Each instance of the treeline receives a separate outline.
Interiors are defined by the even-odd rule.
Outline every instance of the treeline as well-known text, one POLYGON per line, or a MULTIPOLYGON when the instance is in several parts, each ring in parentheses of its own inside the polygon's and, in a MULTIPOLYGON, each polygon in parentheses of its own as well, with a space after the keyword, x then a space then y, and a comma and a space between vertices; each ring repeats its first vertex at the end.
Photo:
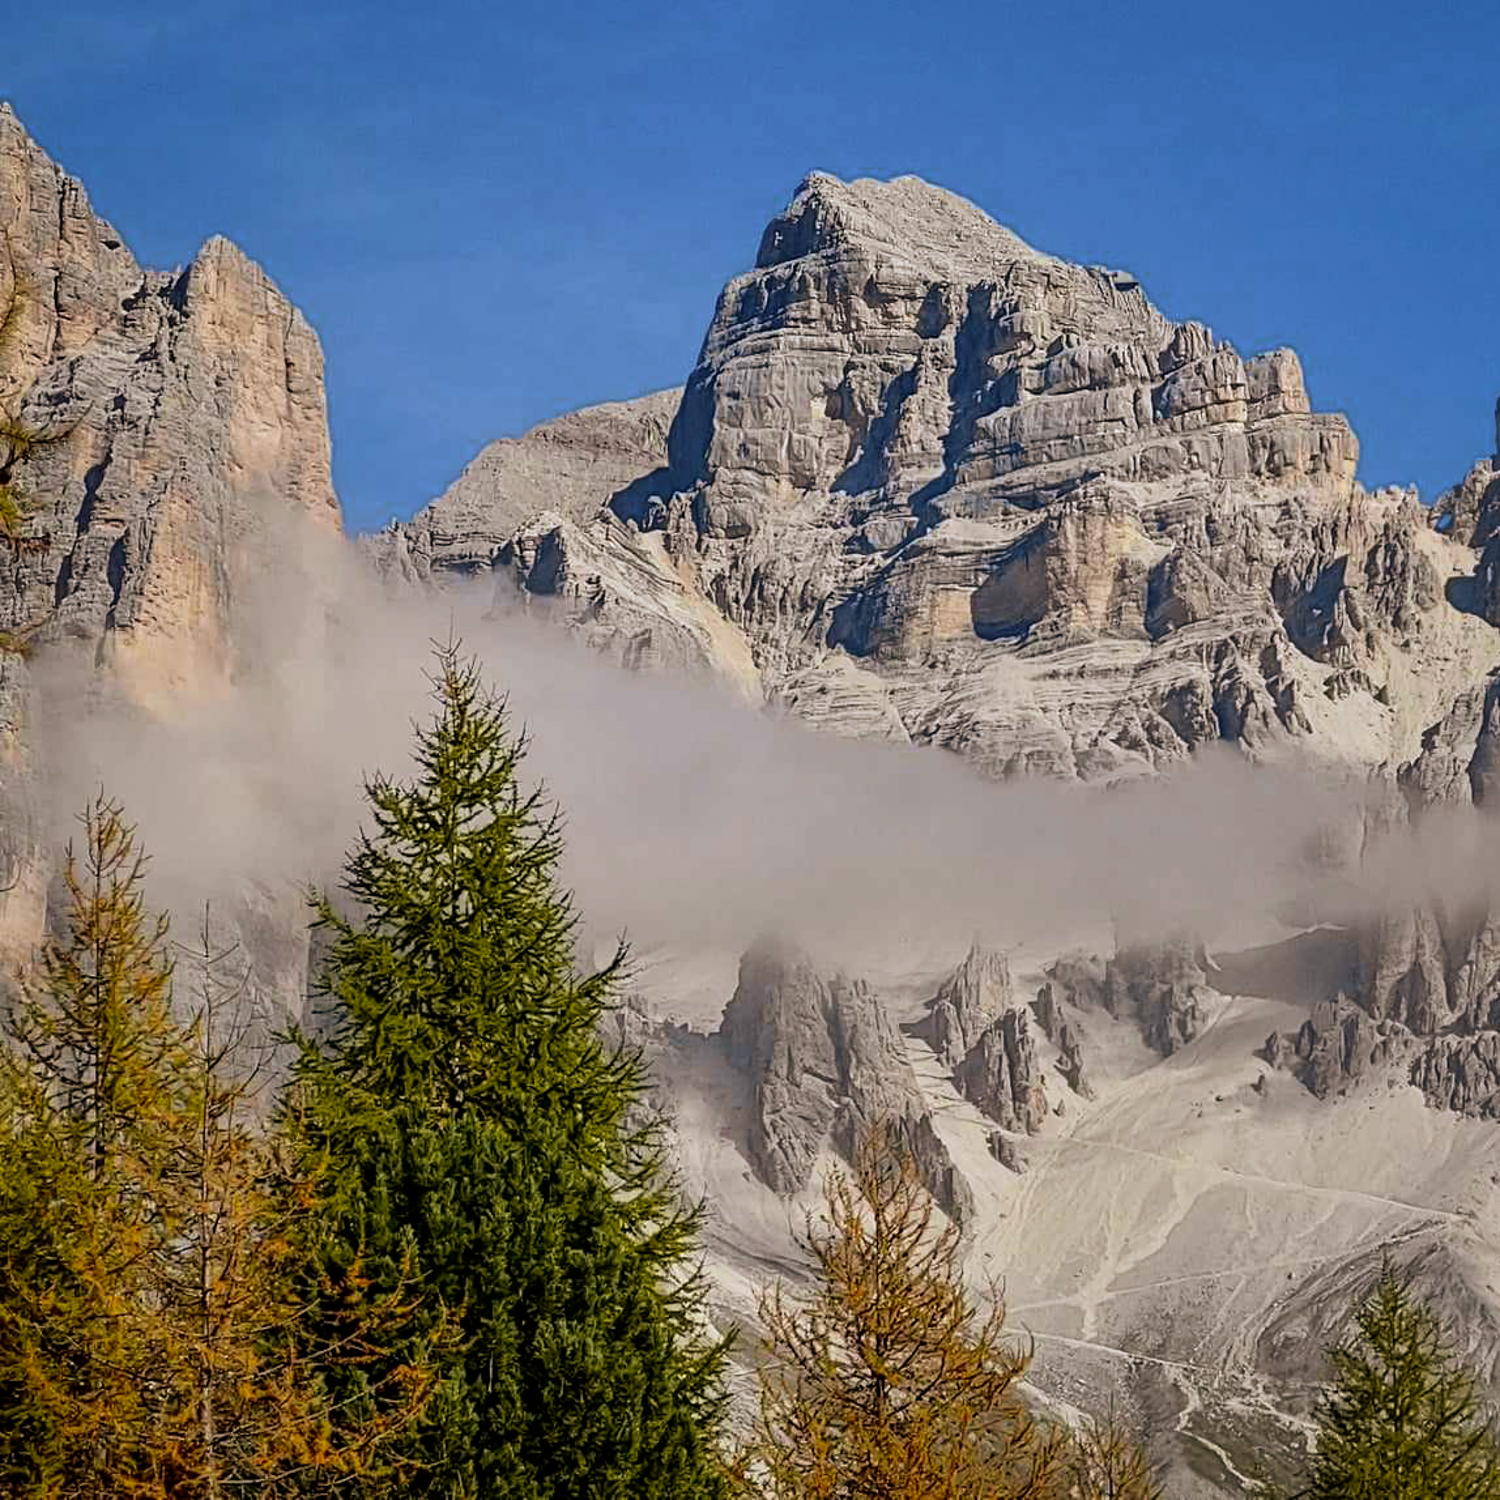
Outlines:
MULTIPOLYGON (((525 747, 471 665, 451 650, 439 654, 433 719, 418 731, 413 776, 368 783, 368 827, 347 858, 339 899, 318 896, 319 1025, 282 1039, 277 1062, 249 1023, 240 955, 217 949, 207 916, 196 942, 178 947, 146 903, 144 857, 120 808, 102 798, 85 812, 52 933, 8 1004, 0 1063, 0 1494, 38 1500, 227 1500, 227 1496, 428 1496, 451 1500, 724 1500, 733 1495, 779 1500, 1146 1500, 1159 1492, 1141 1446, 1112 1420, 1071 1426, 1049 1417, 1023 1385, 1033 1350, 1008 1332, 998 1287, 982 1303, 967 1287, 958 1232, 939 1216, 893 1138, 875 1130, 806 1230, 809 1291, 769 1290, 753 1358, 761 1399, 748 1428, 733 1430, 727 1394, 729 1339, 712 1331, 699 1264, 700 1212, 684 1205, 648 1109, 640 1055, 604 1040, 625 971, 623 950, 600 972, 579 972, 556 813, 519 775, 525 747)), ((1306 1494, 1325 1496, 1500 1497, 1500 1462, 1476 1394, 1429 1311, 1388 1271, 1335 1362, 1306 1494)))

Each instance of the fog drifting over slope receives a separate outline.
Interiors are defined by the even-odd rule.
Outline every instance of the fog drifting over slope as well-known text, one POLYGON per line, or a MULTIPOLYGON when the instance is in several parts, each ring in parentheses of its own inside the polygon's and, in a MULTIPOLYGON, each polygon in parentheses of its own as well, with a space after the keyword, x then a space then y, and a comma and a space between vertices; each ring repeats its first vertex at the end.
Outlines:
POLYGON ((591 934, 627 933, 637 947, 734 948, 773 928, 856 961, 863 951, 956 954, 970 939, 1054 950, 1087 934, 1106 944, 1111 923, 1126 935, 1192 930, 1211 943, 1244 941, 1278 916, 1317 921, 1338 878, 1340 909, 1413 899, 1435 874, 1461 887, 1489 879, 1494 860, 1469 825, 1443 832, 1433 857, 1407 841, 1367 867, 1359 889, 1308 857, 1312 846, 1352 854, 1365 827, 1363 783, 1253 767, 1232 751, 1203 756, 1180 772, 1107 790, 1046 782, 987 783, 948 753, 836 739, 756 711, 714 687, 625 673, 515 608, 496 608, 489 583, 437 597, 387 593, 346 542, 303 533, 268 539, 277 556, 256 571, 260 591, 240 601, 234 626, 243 667, 233 693, 187 702, 166 719, 103 697, 97 676, 55 660, 38 662, 50 711, 43 732, 59 840, 72 813, 101 785, 124 802, 152 854, 152 895, 182 913, 241 882, 332 881, 361 816, 361 777, 376 770, 402 774, 409 764, 412 721, 430 715, 431 642, 458 635, 532 736, 526 774, 542 780, 567 813, 567 876, 591 934))

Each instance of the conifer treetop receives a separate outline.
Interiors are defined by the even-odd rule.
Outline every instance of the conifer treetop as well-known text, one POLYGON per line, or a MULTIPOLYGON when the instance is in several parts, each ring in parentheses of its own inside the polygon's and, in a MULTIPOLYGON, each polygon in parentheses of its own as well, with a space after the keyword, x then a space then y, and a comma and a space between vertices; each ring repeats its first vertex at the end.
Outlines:
POLYGON ((327 991, 338 1021, 323 1049, 329 1065, 372 1097, 441 1113, 546 1108, 563 1124, 624 1113, 618 1094, 627 1081, 596 1038, 596 1022, 609 1006, 626 957, 622 947, 603 971, 580 977, 574 970, 575 911, 557 876, 563 850, 560 817, 540 786, 522 786, 526 736, 509 728, 506 701, 487 692, 475 662, 451 644, 438 649, 433 684, 437 712, 417 729, 413 774, 408 780, 377 774, 365 783, 371 821, 345 863, 345 910, 324 895, 317 900, 317 923, 331 935, 327 991), (541 1080, 569 1080, 549 1098, 541 1080))
POLYGON ((1313 1500, 1494 1500, 1500 1497, 1500 1452, 1472 1376, 1460 1363, 1441 1318, 1417 1297, 1406 1274, 1387 1261, 1373 1290, 1357 1312, 1355 1336, 1330 1351, 1334 1380, 1317 1409, 1317 1450, 1306 1495, 1313 1500))

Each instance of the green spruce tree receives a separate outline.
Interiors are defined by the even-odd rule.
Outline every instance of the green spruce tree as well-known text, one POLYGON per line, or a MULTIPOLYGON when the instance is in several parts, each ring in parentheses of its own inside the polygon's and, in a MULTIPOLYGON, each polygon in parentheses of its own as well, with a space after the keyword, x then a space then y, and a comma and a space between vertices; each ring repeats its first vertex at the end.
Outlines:
MULTIPOLYGON (((418 732, 413 779, 374 778, 367 787, 372 823, 345 864, 345 909, 321 899, 317 919, 326 936, 327 1031, 302 1043, 290 1118, 330 1183, 315 1253, 333 1274, 358 1259, 378 1287, 382 1266, 414 1265, 432 1316, 456 1312, 464 1333, 412 1446, 418 1494, 497 1497, 698 1497, 723 1489, 715 1436, 722 1414, 722 1347, 702 1332, 702 1288, 691 1270, 698 1218, 680 1208, 655 1129, 638 1125, 645 1078, 639 1055, 604 1043, 600 1024, 614 1006, 625 953, 590 976, 575 968, 573 907, 556 880, 562 849, 558 814, 518 777, 525 748, 472 665, 450 648, 439 653, 435 720, 418 732)), ((378 1405, 374 1367, 343 1378, 351 1411, 378 1405)))
POLYGON ((1458 1361, 1437 1315, 1414 1294, 1407 1278, 1387 1262, 1374 1289, 1358 1311, 1354 1338, 1329 1352, 1335 1378, 1318 1406, 1316 1454, 1305 1494, 1315 1500, 1493 1500, 1500 1495, 1500 1453, 1469 1373, 1458 1361))

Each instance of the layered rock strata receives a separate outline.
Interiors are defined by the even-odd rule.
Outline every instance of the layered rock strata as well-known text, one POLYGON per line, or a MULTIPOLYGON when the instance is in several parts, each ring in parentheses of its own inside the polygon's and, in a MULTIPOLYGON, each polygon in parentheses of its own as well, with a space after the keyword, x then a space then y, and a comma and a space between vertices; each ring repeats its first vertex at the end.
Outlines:
POLYGON ((1073 265, 1035 250, 961 199, 913 178, 847 183, 815 173, 764 233, 754 268, 727 283, 662 445, 658 422, 671 398, 581 413, 562 438, 542 427, 483 468, 508 475, 490 484, 469 475, 412 523, 380 538, 378 554, 489 570, 624 659, 711 671, 824 729, 948 746, 998 775, 1029 771, 1108 779, 1168 764, 1221 739, 1260 755, 1288 745, 1369 764, 1413 754, 1446 686, 1419 668, 1424 651, 1500 662, 1494 642, 1444 595, 1470 544, 1434 532, 1410 492, 1365 493, 1354 481, 1358 445, 1343 418, 1314 411, 1295 355, 1285 349, 1245 359, 1199 324, 1167 320, 1125 272, 1073 265), (585 517, 599 491, 543 471, 542 455, 595 441, 614 489, 604 514, 585 517))
MULTIPOLYGON (((4 104, 0 104, 0 726, 0 796, 7 888, 0 902, 0 944, 13 954, 29 953, 43 926, 49 866, 46 767, 37 763, 38 696, 32 662, 68 657, 85 682, 125 696, 146 712, 169 714, 180 696, 225 691, 241 666, 234 616, 250 584, 263 582, 267 557, 283 558, 297 526, 336 535, 341 518, 331 482, 322 352, 311 327, 259 268, 224 238, 210 239, 187 267, 161 273, 140 267, 118 232, 93 210, 83 187, 47 157, 4 104)), ((249 955, 251 976, 295 1002, 307 943, 293 939, 303 958, 290 961, 280 928, 249 955)), ((268 906, 291 905, 301 935, 300 904, 253 892, 219 915, 249 946, 268 906)))

